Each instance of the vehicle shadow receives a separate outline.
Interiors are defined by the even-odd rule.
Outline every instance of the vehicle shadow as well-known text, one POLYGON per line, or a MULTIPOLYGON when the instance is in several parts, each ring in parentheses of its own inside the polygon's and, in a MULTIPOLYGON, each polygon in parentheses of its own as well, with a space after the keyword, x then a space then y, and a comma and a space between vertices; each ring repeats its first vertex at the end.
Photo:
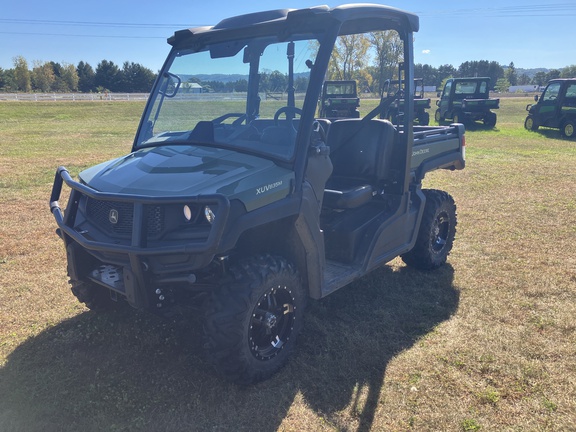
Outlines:
POLYGON ((547 138, 554 139, 564 140, 568 140, 570 139, 564 137, 561 132, 557 129, 546 128, 541 127, 536 131, 532 131, 532 132, 540 135, 547 138))
POLYGON ((331 415, 352 404, 358 418, 357 431, 370 431, 383 388, 388 363, 399 353, 409 348, 443 321, 447 320, 456 312, 459 302, 459 290, 453 286, 454 270, 449 264, 433 272, 420 272, 405 266, 396 271, 389 267, 385 267, 337 292, 311 308, 309 315, 310 324, 304 337, 305 348, 298 359, 299 363, 309 365, 299 378, 299 385, 309 405, 319 412, 331 415), (360 395, 361 390, 366 396, 360 395))
MULTIPOLYGON (((464 125, 466 131, 474 131, 495 132, 499 132, 500 130, 497 123, 494 127, 485 126, 482 122, 465 122, 464 125)), ((443 126, 448 126, 454 123, 450 121, 442 121, 437 124, 443 126)))
POLYGON ((465 123, 464 123, 466 132, 467 131, 473 131, 494 132, 499 132, 500 130, 498 127, 498 125, 491 127, 485 125, 480 122, 467 122, 465 123))
POLYGON ((453 285, 453 268, 448 265, 434 272, 424 273, 402 267, 397 270, 385 267, 320 301, 311 302, 297 352, 288 366, 270 380, 251 387, 240 387, 223 381, 203 359, 199 320, 168 320, 130 310, 103 313, 86 312, 59 323, 24 342, 14 349, 0 370, 0 430, 53 431, 98 431, 102 430, 141 431, 276 431, 286 420, 290 430, 313 430, 314 426, 286 418, 296 399, 302 397, 309 408, 328 420, 350 404, 358 406, 358 423, 351 426, 359 431, 368 431, 373 423, 389 361, 454 314, 458 307, 459 292, 453 285), (356 401, 359 386, 367 392, 366 401, 361 404, 356 401))

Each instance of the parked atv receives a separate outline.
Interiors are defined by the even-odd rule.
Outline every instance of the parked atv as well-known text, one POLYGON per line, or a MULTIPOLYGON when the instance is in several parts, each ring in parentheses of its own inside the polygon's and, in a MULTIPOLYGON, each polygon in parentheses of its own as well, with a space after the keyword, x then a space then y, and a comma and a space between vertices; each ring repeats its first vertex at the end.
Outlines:
POLYGON ((436 269, 446 262, 454 241, 457 221, 455 200, 446 192, 421 187, 426 174, 436 169, 459 170, 464 168, 464 126, 458 125, 432 127, 413 126, 414 100, 408 97, 401 125, 376 118, 400 97, 384 96, 374 110, 362 118, 335 119, 315 116, 333 48, 339 35, 396 30, 404 45, 406 94, 413 94, 413 40, 420 23, 416 15, 383 5, 354 4, 332 8, 322 6, 298 10, 274 10, 227 18, 215 26, 180 30, 169 39, 172 49, 150 95, 129 154, 81 171, 76 181, 64 166, 57 169, 49 204, 66 250, 67 271, 74 295, 89 308, 98 311, 124 301, 138 309, 167 314, 200 299, 204 345, 209 359, 227 379, 245 384, 267 379, 285 364, 295 348, 308 298, 320 299, 400 256, 407 265, 424 270, 436 269), (187 81, 214 86, 214 79, 228 80, 231 74, 246 74, 247 92, 183 92, 187 81), (276 71, 287 78, 286 100, 264 99, 267 72, 276 71), (71 190, 65 211, 58 204, 65 183, 71 190))
POLYGON ((474 78, 456 78, 448 79, 442 92, 440 98, 436 103, 438 107, 435 114, 435 120, 439 123, 448 119, 451 119, 453 123, 469 123, 481 120, 487 128, 493 128, 496 124, 498 115, 490 110, 499 109, 499 99, 489 97, 489 86, 490 78, 486 77, 476 77, 474 78))
POLYGON ((541 97, 535 96, 536 104, 530 104, 525 108, 529 113, 524 122, 525 128, 529 130, 536 131, 540 126, 550 128, 559 129, 561 133, 564 137, 572 139, 576 136, 576 78, 568 79, 556 79, 549 82, 541 97))
MULTIPOLYGON (((430 98, 425 98, 423 79, 421 78, 415 78, 414 81, 414 114, 414 121, 423 126, 429 125, 430 115, 426 110, 431 108, 431 102, 430 98)), ((383 118, 388 118, 392 123, 397 124, 402 123, 405 109, 404 88, 401 92, 402 97, 398 98, 389 108, 387 112, 384 114, 383 118)), ((398 88, 402 84, 397 80, 389 81, 388 95, 392 95, 398 88)))
POLYGON ((356 81, 352 80, 346 81, 325 81, 323 85, 322 94, 320 102, 320 110, 319 117, 334 120, 340 118, 360 118, 360 113, 357 108, 360 106, 360 100, 357 93, 356 81))

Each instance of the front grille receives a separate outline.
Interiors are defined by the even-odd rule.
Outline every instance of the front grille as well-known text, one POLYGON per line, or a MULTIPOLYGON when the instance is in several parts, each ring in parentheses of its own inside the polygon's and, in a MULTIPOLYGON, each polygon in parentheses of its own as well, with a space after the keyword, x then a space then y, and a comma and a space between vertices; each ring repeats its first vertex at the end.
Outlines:
MULTIPOLYGON (((86 215, 88 220, 102 230, 109 233, 122 237, 130 237, 132 233, 134 211, 134 207, 133 203, 99 200, 87 198, 86 209, 86 215)), ((145 205, 144 208, 148 237, 154 237, 159 235, 163 229, 163 211, 162 207, 155 205, 145 205)))
POLYGON ((164 226, 163 221, 164 220, 163 215, 162 207, 158 206, 145 206, 145 211, 147 218, 147 228, 148 232, 151 237, 158 235, 162 231, 164 226))

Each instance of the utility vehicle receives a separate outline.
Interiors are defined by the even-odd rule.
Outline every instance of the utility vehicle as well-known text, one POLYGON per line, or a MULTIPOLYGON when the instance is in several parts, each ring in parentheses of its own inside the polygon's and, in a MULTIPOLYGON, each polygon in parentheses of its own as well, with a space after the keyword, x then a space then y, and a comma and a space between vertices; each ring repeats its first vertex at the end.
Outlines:
POLYGON ((357 110, 360 105, 360 100, 357 93, 357 88, 356 81, 352 80, 342 80, 340 81, 325 81, 323 85, 322 96, 321 95, 319 117, 334 120, 338 118, 359 118, 361 113, 357 110))
MULTIPOLYGON (((431 102, 430 98, 425 98, 423 79, 421 78, 414 78, 414 103, 413 107, 414 111, 413 118, 419 125, 424 126, 429 125, 430 115, 426 110, 431 108, 431 102)), ((406 107, 404 97, 400 97, 393 102, 389 108, 387 113, 384 114, 383 118, 388 118, 392 123, 397 124, 402 123, 403 118, 406 107)), ((398 86, 401 86, 401 81, 392 80, 388 89, 388 95, 390 96, 394 95, 398 86)), ((403 88, 400 93, 403 94, 403 88)))
POLYGON ((490 77, 474 77, 472 78, 453 78, 447 80, 439 99, 436 103, 438 107, 435 113, 435 120, 439 123, 447 119, 451 119, 455 123, 469 123, 482 120, 485 126, 492 129, 496 124, 498 115, 490 110, 499 108, 499 98, 489 98, 489 89, 490 77))
POLYGON ((576 134, 576 78, 568 79, 555 79, 550 81, 539 99, 537 95, 534 98, 536 103, 527 105, 528 115, 525 120, 525 128, 529 130, 536 131, 540 126, 559 129, 562 135, 567 138, 574 138, 576 134))
POLYGON ((383 5, 358 4, 331 8, 324 6, 298 10, 273 10, 225 19, 214 26, 177 31, 168 41, 172 48, 149 97, 130 154, 81 171, 76 181, 64 166, 57 169, 49 204, 66 249, 68 274, 73 294, 90 309, 105 309, 124 302, 136 308, 161 313, 186 313, 191 301, 201 305, 206 355, 220 373, 230 380, 246 385, 268 378, 285 364, 296 344, 308 298, 321 299, 400 255, 408 265, 428 271, 444 264, 452 248, 456 227, 456 205, 448 192, 421 189, 425 174, 434 169, 464 169, 464 126, 413 127, 413 98, 406 98, 406 114, 399 126, 375 117, 399 96, 384 97, 371 112, 362 117, 332 121, 316 115, 317 104, 337 37, 389 30, 397 31, 402 41, 407 94, 413 94, 413 33, 419 29, 418 16, 383 5), (286 100, 265 100, 266 90, 272 76, 286 79, 286 100), (58 205, 64 183, 71 191, 64 211, 58 205), (182 91, 185 82, 199 83, 203 92, 182 91), (241 77, 234 90, 226 90, 232 74, 241 77))

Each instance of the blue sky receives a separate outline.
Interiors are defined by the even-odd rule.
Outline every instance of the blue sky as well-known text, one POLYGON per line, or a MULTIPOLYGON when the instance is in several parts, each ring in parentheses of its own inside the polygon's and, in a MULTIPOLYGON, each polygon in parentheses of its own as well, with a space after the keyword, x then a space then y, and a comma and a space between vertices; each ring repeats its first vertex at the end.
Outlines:
MULTIPOLYGON (((49 1, 43 0, 4 0, 0 17, 0 68, 12 68, 14 56, 24 56, 31 68, 34 61, 52 61, 77 65, 79 61, 85 61, 95 68, 101 60, 110 60, 120 66, 126 61, 139 63, 157 72, 170 48, 165 40, 176 30, 194 26, 215 24, 222 19, 235 15, 269 9, 300 8, 325 4, 332 6, 355 1, 275 0, 264 2, 244 2, 236 0, 221 0, 204 2, 175 0, 168 1, 102 0, 95 2, 64 0, 49 1)), ((450 64, 456 67, 467 60, 483 60, 496 61, 505 66, 512 62, 519 68, 560 68, 576 63, 576 3, 572 0, 558 0, 544 5, 542 1, 524 0, 504 0, 485 2, 474 0, 462 0, 456 3, 421 0, 408 1, 386 0, 384 4, 413 12, 420 16, 420 31, 415 34, 415 62, 436 66, 450 64)))

